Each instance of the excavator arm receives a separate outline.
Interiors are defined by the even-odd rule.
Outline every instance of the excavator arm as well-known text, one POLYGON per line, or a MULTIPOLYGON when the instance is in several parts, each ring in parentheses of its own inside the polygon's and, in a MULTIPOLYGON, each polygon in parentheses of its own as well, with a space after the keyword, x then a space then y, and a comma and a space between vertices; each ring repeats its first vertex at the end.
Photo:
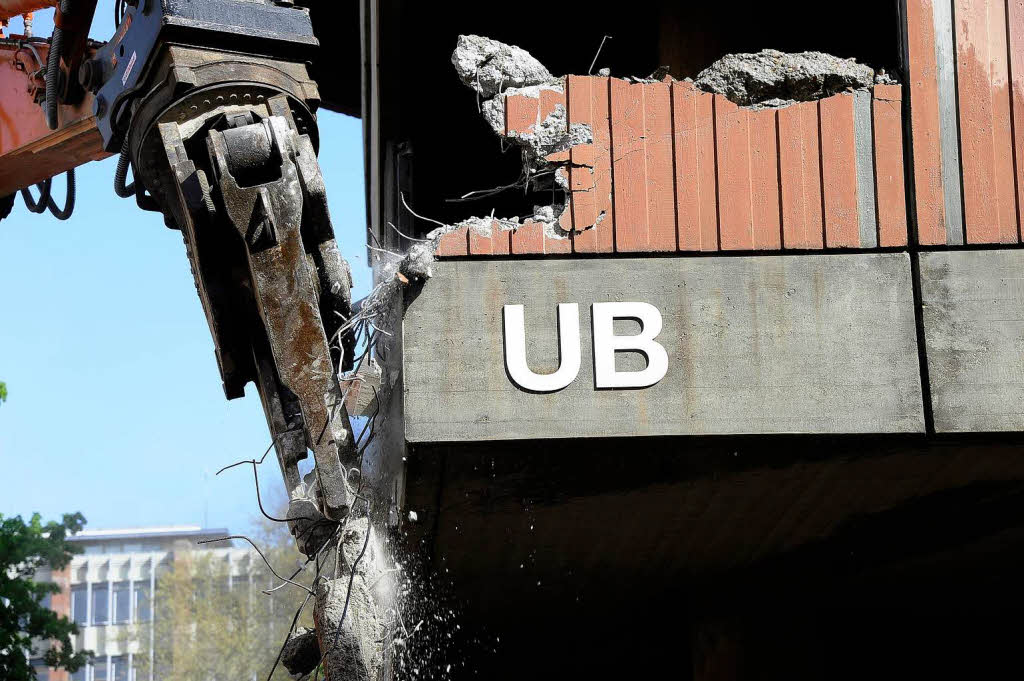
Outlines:
POLYGON ((112 187, 120 197, 133 198, 141 209, 162 212, 168 226, 181 231, 213 340, 227 398, 242 397, 245 384, 254 382, 260 395, 290 500, 288 523, 301 550, 312 557, 353 505, 350 471, 358 468, 356 448, 338 375, 352 363, 353 340, 346 324, 352 311, 350 273, 335 240, 317 156, 319 91, 307 70, 317 43, 308 9, 285 2, 254 0, 121 0, 118 27, 106 43, 86 38, 96 5, 92 0, 0 0, 0 20, 56 4, 54 35, 48 40, 22 34, 0 37, 0 191, 9 212, 14 193, 36 185, 44 195, 26 199, 39 213, 48 207, 59 217, 70 210, 54 205, 49 179, 88 161, 114 154, 120 156, 112 187), (315 460, 313 472, 302 478, 297 466, 312 450, 315 460))

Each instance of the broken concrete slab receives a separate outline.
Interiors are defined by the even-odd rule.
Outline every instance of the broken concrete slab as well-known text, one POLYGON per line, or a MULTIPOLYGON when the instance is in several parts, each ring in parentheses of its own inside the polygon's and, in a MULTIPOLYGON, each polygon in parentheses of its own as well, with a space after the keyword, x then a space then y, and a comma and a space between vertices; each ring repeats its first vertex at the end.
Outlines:
POLYGON ((461 80, 484 97, 489 98, 510 87, 523 87, 540 84, 553 80, 553 76, 542 64, 526 51, 521 48, 478 35, 459 35, 457 46, 452 56, 452 62, 461 80))
POLYGON ((785 53, 777 50, 766 49, 756 53, 739 53, 726 55, 701 72, 695 81, 696 86, 705 91, 720 94, 738 105, 768 107, 782 106, 796 102, 820 99, 849 90, 867 88, 875 83, 875 70, 855 61, 820 52, 785 53))

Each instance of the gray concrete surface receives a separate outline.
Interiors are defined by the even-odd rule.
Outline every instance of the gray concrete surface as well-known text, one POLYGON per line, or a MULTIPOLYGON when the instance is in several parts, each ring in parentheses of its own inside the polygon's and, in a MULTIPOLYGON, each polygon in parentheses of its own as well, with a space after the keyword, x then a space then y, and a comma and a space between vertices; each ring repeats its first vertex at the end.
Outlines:
POLYGON ((924 331, 936 432, 1005 431, 1024 431, 1024 250, 986 250, 974 251, 921 253, 920 260, 924 331))
MULTIPOLYGON (((909 258, 905 253, 843 255, 440 262, 424 291, 409 305, 403 326, 406 437, 411 442, 684 434, 922 432, 924 427, 909 258), (660 308, 665 326, 658 339, 669 353, 668 374, 655 387, 631 390, 595 390, 590 329, 590 304, 605 301, 644 301, 660 308), (557 368, 556 305, 562 301, 580 304, 583 366, 575 382, 557 393, 535 394, 522 391, 510 382, 504 367, 502 305, 524 304, 530 368, 539 373, 557 368)), ((624 354, 619 368, 642 368, 642 357, 624 354)), ((626 321, 619 333, 632 333, 626 321)))

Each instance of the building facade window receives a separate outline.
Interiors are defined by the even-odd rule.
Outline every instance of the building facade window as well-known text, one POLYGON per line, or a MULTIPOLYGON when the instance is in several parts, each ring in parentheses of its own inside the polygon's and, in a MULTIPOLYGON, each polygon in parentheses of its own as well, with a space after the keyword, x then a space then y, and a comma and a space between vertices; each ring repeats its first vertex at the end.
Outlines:
POLYGON ((87 681, 88 665, 83 665, 80 669, 70 675, 71 681, 87 681))
POLYGON ((92 625, 98 625, 108 624, 109 620, 109 588, 105 585, 94 585, 92 591, 92 625))
POLYGON ((88 624, 88 593, 86 585, 73 586, 71 592, 71 602, 72 616, 75 623, 84 626, 88 624))
POLYGON ((108 681, 108 667, 106 658, 100 656, 97 657, 92 666, 92 676, 91 681, 108 681))
POLYGON ((152 615, 150 585, 145 583, 136 583, 134 592, 135 596, 135 622, 141 622, 151 621, 152 615))
POLYGON ((49 669, 41 658, 30 661, 35 672, 37 681, 49 681, 49 669))
POLYGON ((111 681, 132 681, 133 674, 131 673, 129 657, 125 655, 111 657, 111 681))
POLYGON ((129 623, 131 610, 131 595, 130 582, 126 581, 113 583, 113 622, 116 624, 124 624, 129 623))

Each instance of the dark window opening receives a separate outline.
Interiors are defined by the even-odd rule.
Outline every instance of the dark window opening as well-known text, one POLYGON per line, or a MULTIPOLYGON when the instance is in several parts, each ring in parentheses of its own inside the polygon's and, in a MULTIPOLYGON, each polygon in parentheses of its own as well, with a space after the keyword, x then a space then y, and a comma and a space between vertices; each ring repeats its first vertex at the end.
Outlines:
POLYGON ((107 624, 109 620, 109 588, 105 586, 93 586, 92 593, 92 625, 98 625, 107 624))
POLYGON ((88 612, 87 589, 87 585, 73 586, 71 591, 72 613, 73 621, 77 624, 83 626, 88 625, 88 612))
POLYGON ((382 217, 380 240, 391 245, 398 240, 386 221, 394 222, 405 234, 422 235, 437 226, 411 217, 400 204, 401 191, 417 213, 450 224, 474 216, 514 217, 532 214, 535 207, 565 202, 561 190, 526 192, 520 187, 469 202, 455 201, 465 193, 514 183, 522 171, 520 148, 505 141, 506 153, 502 153, 502 142, 478 112, 477 95, 460 82, 450 61, 458 34, 477 34, 520 46, 542 62, 553 75, 586 74, 604 35, 610 35, 593 67, 595 73, 606 66, 614 77, 647 76, 664 64, 674 78, 693 77, 724 54, 775 49, 788 52, 819 51, 850 58, 899 77, 899 19, 895 0, 870 0, 857 6, 812 2, 766 3, 747 0, 736 3, 649 2, 631 5, 628 22, 615 12, 583 12, 565 8, 562 22, 556 9, 531 22, 528 9, 522 20, 510 18, 507 8, 460 0, 446 5, 444 22, 437 22, 437 8, 429 3, 385 2, 380 14, 380 114, 383 147, 379 150, 382 217))

